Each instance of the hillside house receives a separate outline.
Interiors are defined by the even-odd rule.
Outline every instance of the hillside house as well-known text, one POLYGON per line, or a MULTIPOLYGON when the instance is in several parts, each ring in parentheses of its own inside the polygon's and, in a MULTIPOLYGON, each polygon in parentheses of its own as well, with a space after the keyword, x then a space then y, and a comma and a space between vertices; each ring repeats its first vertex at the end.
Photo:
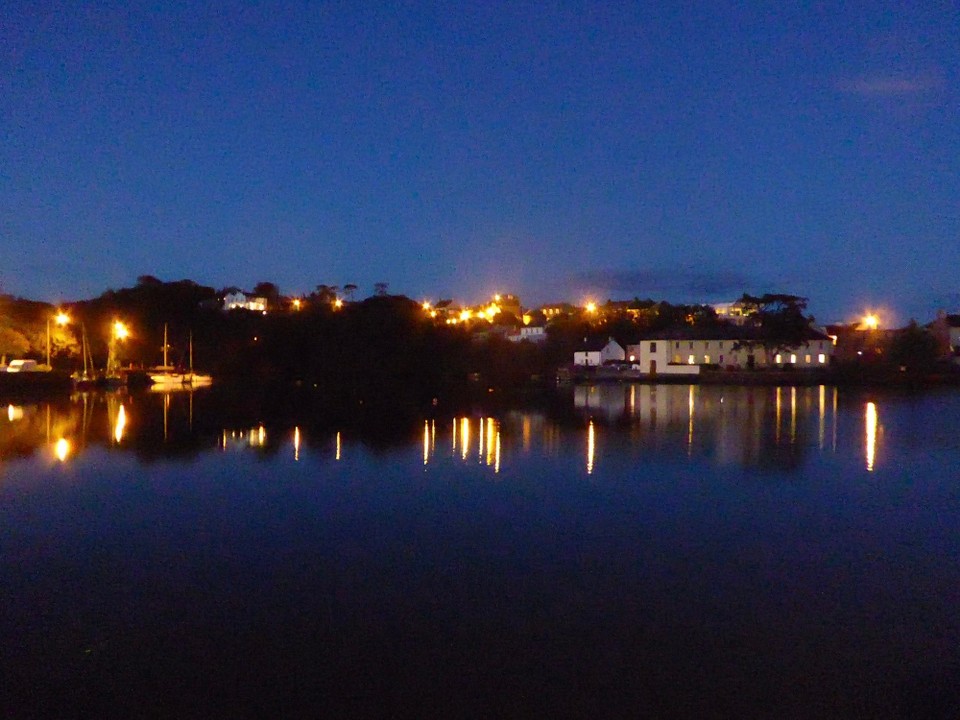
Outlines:
POLYGON ((612 338, 605 340, 589 340, 585 343, 584 348, 574 353, 574 365, 585 367, 598 366, 610 361, 623 361, 626 357, 626 353, 623 347, 612 338))

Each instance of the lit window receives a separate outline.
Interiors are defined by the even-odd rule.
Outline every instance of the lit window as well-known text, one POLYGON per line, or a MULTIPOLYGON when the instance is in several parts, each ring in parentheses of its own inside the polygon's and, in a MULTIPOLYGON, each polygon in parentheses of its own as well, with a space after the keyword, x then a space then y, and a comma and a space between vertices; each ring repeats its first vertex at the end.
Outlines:
POLYGON ((806 354, 805 357, 805 361, 808 365, 809 364, 812 362, 812 358, 810 354, 806 354))
POLYGON ((782 355, 778 353, 778 354, 775 355, 775 364, 782 364, 782 355))
POLYGON ((826 360, 826 357, 824 353, 820 353, 818 356, 818 362, 821 364, 825 364, 826 360))
POLYGON ((681 360, 681 356, 679 354, 675 354, 673 357, 673 363, 678 364, 680 364, 681 360))
POLYGON ((704 358, 704 363, 709 365, 711 360, 710 355, 705 355, 704 358))
POLYGON ((695 364, 695 356, 691 354, 691 355, 688 356, 688 364, 692 365, 695 364))
POLYGON ((795 364, 797 362, 797 358, 796 354, 791 354, 790 357, 790 362, 791 364, 795 364))

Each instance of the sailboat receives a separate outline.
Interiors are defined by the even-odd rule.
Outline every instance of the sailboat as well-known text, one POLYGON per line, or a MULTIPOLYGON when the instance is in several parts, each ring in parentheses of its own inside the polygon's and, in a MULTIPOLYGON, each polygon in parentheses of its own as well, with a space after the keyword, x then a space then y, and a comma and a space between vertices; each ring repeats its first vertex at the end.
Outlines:
POLYGON ((212 376, 196 373, 193 369, 193 355, 192 332, 189 341, 189 370, 178 369, 168 364, 168 357, 167 324, 164 328, 163 365, 153 368, 148 374, 155 387, 159 389, 171 389, 177 387, 194 387, 212 384, 212 376))
POLYGON ((78 375, 74 372, 74 385, 79 389, 88 389, 94 387, 96 383, 95 371, 91 352, 89 346, 85 324, 81 324, 81 348, 83 364, 83 370, 82 374, 78 375))
POLYGON ((194 372, 193 361, 193 354, 192 331, 189 337, 189 367, 191 375, 191 382, 193 386, 200 386, 212 384, 213 377, 209 375, 194 372))
POLYGON ((164 328, 163 355, 163 365, 152 368, 147 372, 150 379, 155 386, 182 386, 191 384, 193 375, 192 371, 182 371, 168 364, 168 327, 165 323, 164 328))

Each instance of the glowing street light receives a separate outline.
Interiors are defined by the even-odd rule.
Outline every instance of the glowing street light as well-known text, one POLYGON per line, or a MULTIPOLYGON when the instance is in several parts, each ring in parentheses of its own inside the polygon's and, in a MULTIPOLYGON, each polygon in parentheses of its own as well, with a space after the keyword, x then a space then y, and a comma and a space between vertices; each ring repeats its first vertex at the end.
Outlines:
POLYGON ((587 303, 585 308, 587 312, 592 314, 596 312, 597 310, 597 304, 591 301, 587 303))
POLYGON ((294 310, 299 311, 301 308, 301 304, 302 304, 300 299, 294 299, 292 303, 294 310))
POLYGON ((424 311, 430 311, 432 306, 430 302, 428 301, 424 301, 421 306, 424 311))
POLYGON ((879 318, 874 313, 868 313, 863 319, 862 323, 865 328, 869 330, 876 330, 879 326, 879 318))
MULTIPOLYGON (((46 321, 46 364, 48 368, 50 368, 51 356, 51 343, 50 320, 49 316, 46 321)), ((70 319, 68 315, 61 310, 60 310, 53 318, 57 325, 62 327, 68 324, 70 319)))
POLYGON ((343 300, 339 298, 336 298, 333 303, 333 307, 338 310, 342 308, 343 306, 343 300))
POLYGON ((117 356, 117 343, 126 339, 130 336, 130 331, 123 322, 117 320, 112 323, 110 341, 108 347, 107 372, 107 376, 111 377, 118 373, 119 368, 119 364, 117 356))

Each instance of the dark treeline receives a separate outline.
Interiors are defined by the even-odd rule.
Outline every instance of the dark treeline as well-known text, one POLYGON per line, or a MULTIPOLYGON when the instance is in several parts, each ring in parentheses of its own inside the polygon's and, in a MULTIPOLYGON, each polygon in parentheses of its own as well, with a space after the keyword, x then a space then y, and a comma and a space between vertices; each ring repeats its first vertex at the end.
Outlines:
MULTIPOLYGON (((521 326, 521 319, 505 311, 492 318, 447 324, 441 317, 433 318, 420 304, 402 296, 388 294, 382 282, 368 298, 351 302, 356 286, 344 286, 346 295, 325 284, 297 302, 281 296, 275 283, 259 283, 255 290, 268 298, 268 311, 223 310, 223 298, 238 288, 213 289, 188 280, 165 282, 151 276, 141 276, 134 287, 107 291, 93 299, 69 303, 60 308, 29 300, 0 295, 0 354, 6 357, 31 357, 43 362, 49 347, 51 366, 69 373, 80 369, 84 336, 95 367, 104 368, 114 322, 121 321, 131 335, 113 347, 123 366, 145 368, 162 364, 165 327, 167 332, 167 362, 185 368, 190 362, 191 337, 194 368, 223 380, 263 388, 286 386, 325 396, 372 402, 383 396, 424 402, 441 395, 486 393, 552 380, 558 368, 570 364, 574 352, 588 341, 612 337, 625 346, 669 328, 714 326, 723 322, 708 305, 671 304, 650 299, 608 303, 592 311, 575 308, 546 319, 540 311, 527 312, 530 323, 546 326, 546 340, 540 343, 512 342, 505 337, 521 326), (64 310, 70 320, 62 325, 52 321, 57 310, 64 310)), ((889 350, 858 354, 847 375, 861 377, 902 376, 903 368, 930 373, 938 357, 928 330, 914 325, 893 337, 889 350)), ((741 301, 750 311, 759 343, 773 347, 797 343, 814 321, 805 314, 806 300, 788 295, 742 296, 741 301)))
MULTIPOLYGON (((510 342, 504 336, 505 325, 519 325, 520 319, 502 312, 492 324, 485 320, 449 325, 430 318, 419 304, 403 296, 389 295, 381 286, 372 297, 336 306, 326 285, 296 308, 276 292, 270 292, 270 310, 265 314, 243 310, 222 311, 223 295, 237 288, 215 289, 187 280, 165 282, 143 275, 134 287, 107 291, 97 297, 63 306, 71 321, 64 327, 52 326, 52 366, 67 371, 77 370, 83 333, 96 366, 104 365, 114 321, 126 324, 131 334, 116 348, 123 365, 148 368, 162 362, 164 329, 168 336, 168 363, 187 366, 191 337, 194 367, 222 379, 253 386, 283 384, 315 390, 324 395, 349 395, 360 400, 400 388, 421 398, 471 388, 479 392, 515 387, 533 380, 552 378, 557 367, 567 364, 586 339, 614 336, 622 342, 635 342, 644 332, 680 324, 716 323, 716 317, 710 308, 635 300, 640 315, 608 312, 600 318, 571 313, 547 322, 547 340, 540 344, 510 342)), ((57 308, 46 304, 8 297, 0 309, 0 327, 24 339, 0 348, 5 355, 44 358, 45 323, 57 308)), ((277 288, 271 283, 261 283, 258 288, 277 288)))

